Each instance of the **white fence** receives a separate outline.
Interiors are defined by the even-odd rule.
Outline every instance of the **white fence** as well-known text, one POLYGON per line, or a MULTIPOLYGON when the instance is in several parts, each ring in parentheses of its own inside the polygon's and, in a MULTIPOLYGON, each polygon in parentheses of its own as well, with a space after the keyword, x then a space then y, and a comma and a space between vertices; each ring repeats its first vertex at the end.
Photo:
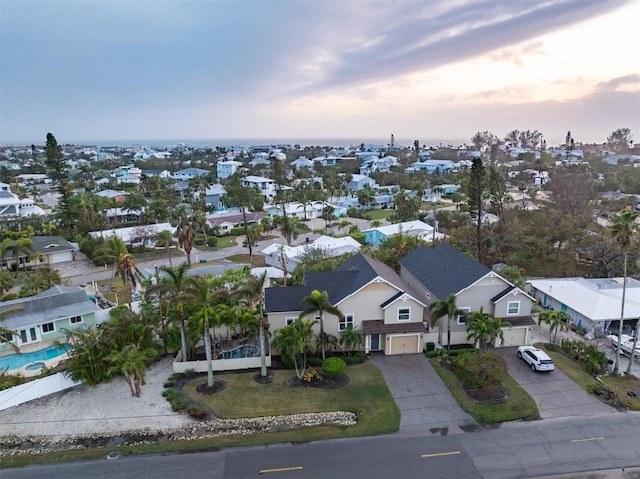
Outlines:
MULTIPOLYGON (((254 357, 227 359, 216 359, 212 361, 212 366, 214 371, 226 371, 259 368, 261 367, 261 358, 259 357, 254 357)), ((188 370, 193 370, 197 372, 207 372, 207 360, 187 361, 184 362, 177 359, 173 363, 173 369, 175 373, 183 373, 188 370)), ((271 367, 271 355, 266 355, 266 363, 267 367, 271 367)), ((181 357, 180 353, 177 358, 181 357)))
POLYGON ((63 373, 58 373, 53 375, 38 379, 1 391, 0 392, 0 411, 35 399, 74 387, 82 383, 67 378, 63 373))

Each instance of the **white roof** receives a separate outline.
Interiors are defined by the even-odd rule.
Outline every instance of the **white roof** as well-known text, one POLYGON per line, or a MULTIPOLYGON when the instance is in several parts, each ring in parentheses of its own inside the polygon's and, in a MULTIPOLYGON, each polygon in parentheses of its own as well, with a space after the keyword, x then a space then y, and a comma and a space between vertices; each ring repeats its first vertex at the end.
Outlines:
MULTIPOLYGON (((140 227, 125 227, 127 228, 109 229, 101 231, 93 231, 88 234, 94 238, 101 236, 106 239, 113 235, 118 236, 124 243, 130 243, 132 238, 136 237, 136 230, 140 227)), ((156 233, 163 231, 169 231, 173 233, 175 232, 176 228, 169 223, 161 223, 157 224, 148 225, 153 227, 156 233)))
POLYGON ((302 256, 308 249, 312 248, 321 249, 333 252, 336 256, 347 253, 359 251, 361 244, 349 236, 338 238, 323 235, 310 244, 306 244, 301 246, 291 247, 285 244, 281 244, 273 243, 260 252, 265 255, 281 254, 281 248, 287 258, 297 258, 302 256))
POLYGON ((429 233, 433 231, 433 227, 419 220, 412 221, 399 223, 363 230, 363 232, 376 230, 386 236, 390 236, 401 232, 404 234, 411 234, 417 232, 422 232, 429 233))
MULTIPOLYGON (((622 278, 607 278, 589 279, 578 277, 564 278, 537 279, 528 281, 532 287, 561 303, 583 316, 595 321, 615 320, 619 319, 622 300, 622 278)), ((640 281, 628 277, 625 298, 624 319, 634 319, 640 317, 640 281)))

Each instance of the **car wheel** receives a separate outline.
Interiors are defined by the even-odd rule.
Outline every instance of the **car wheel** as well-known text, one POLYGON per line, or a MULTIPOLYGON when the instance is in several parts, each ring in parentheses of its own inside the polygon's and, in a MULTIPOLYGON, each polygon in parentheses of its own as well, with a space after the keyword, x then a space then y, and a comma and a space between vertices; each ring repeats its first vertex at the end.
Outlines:
POLYGON ((522 355, 520 351, 517 352, 517 357, 520 359, 522 359, 522 355))
POLYGON ((535 364, 531 364, 531 370, 535 372, 537 371, 535 364))

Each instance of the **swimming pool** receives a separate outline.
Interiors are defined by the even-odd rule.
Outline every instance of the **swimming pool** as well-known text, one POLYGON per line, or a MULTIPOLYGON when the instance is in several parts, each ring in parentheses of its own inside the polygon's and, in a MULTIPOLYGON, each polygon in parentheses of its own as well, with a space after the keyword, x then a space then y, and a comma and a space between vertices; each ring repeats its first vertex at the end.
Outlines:
POLYGON ((260 351, 258 347, 251 345, 245 345, 233 349, 228 351, 224 351, 218 355, 218 359, 233 359, 250 357, 258 355, 260 351))
POLYGON ((0 370, 9 369, 9 370, 22 368, 22 367, 34 362, 40 361, 44 361, 58 357, 67 352, 70 348, 70 346, 65 344, 64 346, 53 345, 41 350, 19 354, 13 354, 1 357, 0 358, 0 370))

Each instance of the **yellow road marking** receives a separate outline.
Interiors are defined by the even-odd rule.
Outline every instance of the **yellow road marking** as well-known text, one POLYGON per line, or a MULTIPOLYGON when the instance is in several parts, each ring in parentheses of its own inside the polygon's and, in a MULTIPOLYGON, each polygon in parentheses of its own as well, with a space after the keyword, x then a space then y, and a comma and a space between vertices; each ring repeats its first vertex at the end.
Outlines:
POLYGON ((572 443, 586 442, 591 441, 603 440, 606 438, 602 437, 592 437, 594 438, 576 439, 569 441, 572 443))
POLYGON ((443 456, 456 455, 461 453, 461 451, 452 451, 450 452, 435 453, 429 454, 425 454, 421 455, 422 458, 439 457, 443 456))
POLYGON ((301 470, 304 468, 301 466, 294 466, 292 467, 275 468, 271 469, 264 469, 259 471, 260 474, 270 473, 277 472, 283 472, 297 470, 301 470))

